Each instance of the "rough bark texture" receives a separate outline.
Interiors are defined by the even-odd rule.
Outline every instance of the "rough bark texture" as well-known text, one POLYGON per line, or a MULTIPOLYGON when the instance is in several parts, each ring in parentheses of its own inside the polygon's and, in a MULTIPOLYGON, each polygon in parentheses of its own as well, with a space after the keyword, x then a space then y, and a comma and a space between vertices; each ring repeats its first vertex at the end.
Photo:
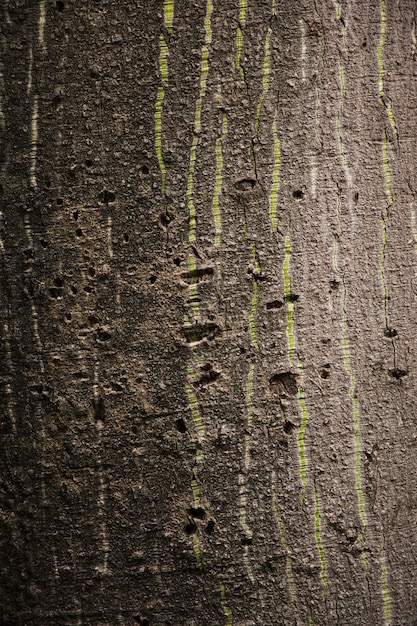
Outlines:
POLYGON ((149 624, 153 625, 412 625, 417 623, 416 478, 416 353, 415 332, 417 280, 416 163, 416 45, 414 1, 296 0, 143 0, 6 0, 2 1, 1 161, 1 472, 1 623, 10 626, 149 624))

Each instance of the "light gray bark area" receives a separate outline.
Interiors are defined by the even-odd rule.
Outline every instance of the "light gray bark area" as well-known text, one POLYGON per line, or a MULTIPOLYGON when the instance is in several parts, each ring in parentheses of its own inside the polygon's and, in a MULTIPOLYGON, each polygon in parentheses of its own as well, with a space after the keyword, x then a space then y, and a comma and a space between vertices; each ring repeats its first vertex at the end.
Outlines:
POLYGON ((416 75, 415 2, 247 1, 204 2, 174 1, 172 33, 163 1, 10 1, 2 4, 1 161, 1 422, 1 623, 7 626, 82 625, 356 625, 411 626, 417 622, 416 551, 415 319, 417 290, 416 75), (167 51, 167 80, 163 75, 162 52, 167 51), (237 49, 239 23, 242 34, 240 64, 237 49), (156 136, 160 106, 160 154, 156 136), (201 105, 201 129, 195 122, 201 105))

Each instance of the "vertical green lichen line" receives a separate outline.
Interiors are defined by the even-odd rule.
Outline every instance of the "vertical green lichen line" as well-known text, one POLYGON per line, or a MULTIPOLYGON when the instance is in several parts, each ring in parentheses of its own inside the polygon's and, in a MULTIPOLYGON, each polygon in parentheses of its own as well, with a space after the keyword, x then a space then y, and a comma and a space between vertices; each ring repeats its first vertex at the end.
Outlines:
POLYGON ((297 613, 297 599, 293 574, 292 567, 292 556, 291 551, 286 540, 285 529, 281 517, 278 505, 275 482, 276 482, 276 477, 274 469, 271 474, 272 507, 277 524, 283 549, 284 549, 286 562, 286 573, 290 597, 295 613, 297 613))
POLYGON ((384 606, 384 620, 385 626, 389 626, 391 623, 391 616, 392 612, 391 605, 391 601, 389 592, 388 575, 387 567, 386 563, 385 550, 383 550, 381 555, 381 559, 380 563, 381 565, 382 583, 382 591, 384 606))
POLYGON ((277 116, 275 113, 272 131, 273 131, 274 147, 274 165, 272 181, 272 186, 269 201, 269 211, 273 229, 275 233, 278 227, 277 216, 277 200, 280 181, 280 144, 277 129, 277 116))
POLYGON ((384 319, 387 329, 389 325, 388 320, 388 294, 385 274, 386 254, 387 240, 388 236, 387 229, 387 220, 389 216, 389 209, 393 202, 393 198, 391 188, 391 175, 389 167, 389 162, 387 146, 387 136, 385 132, 382 146, 384 174, 385 178, 385 190, 389 205, 381 219, 382 241, 382 246, 380 268, 380 273, 383 293, 384 311, 384 319))
MULTIPOLYGON (((299 449, 300 473, 302 485, 301 498, 302 502, 304 502, 305 496, 305 490, 307 486, 307 460, 305 442, 305 434, 309 417, 305 401, 305 398, 303 388, 302 375, 301 373, 298 391, 298 401, 301 413, 301 422, 297 437, 298 449, 299 449)), ((299 367, 301 367, 301 363, 299 363, 299 367)))
POLYGON ((385 178, 385 184, 386 194, 391 206, 393 202, 393 197, 391 187, 391 174, 389 166, 388 147, 388 142, 386 133, 384 133, 383 146, 382 144, 383 158, 383 163, 385 178))
POLYGON ((239 494, 240 498, 239 509, 239 518, 240 524, 245 534, 246 541, 243 547, 243 559, 248 577, 253 584, 254 582, 254 578, 249 558, 249 543, 252 539, 253 533, 246 521, 246 489, 245 478, 243 474, 239 474, 239 494))
POLYGON ((218 137, 216 141, 216 165, 215 188, 212 206, 214 216, 215 230, 215 245, 217 248, 220 244, 221 234, 221 217, 219 203, 222 187, 222 172, 223 166, 222 145, 222 141, 227 132, 227 118, 226 113, 223 113, 222 132, 221 137, 218 137))
POLYGON ((167 58, 169 53, 168 48, 163 36, 160 34, 159 43, 160 47, 159 62, 159 69, 162 85, 159 86, 157 94, 155 114, 155 143, 158 162, 161 173, 161 191, 163 198, 165 198, 166 184, 166 170, 163 157, 162 148, 162 111, 164 95, 164 89, 168 84, 168 67, 167 58))
POLYGON ((285 255, 283 268, 284 278, 284 294, 287 305, 287 328, 288 350, 289 362, 292 366, 295 352, 295 345, 294 326, 293 319, 294 305, 291 299, 290 265, 291 253, 291 242, 288 234, 285 239, 285 255))
POLYGON ((245 400, 246 404, 248 418, 247 421, 247 431, 245 437, 245 468, 247 472, 249 470, 250 462, 250 437, 252 429, 253 421, 253 405, 252 401, 253 385, 253 380, 255 364, 252 359, 249 364, 249 371, 246 386, 245 400))
MULTIPOLYGON (((201 551, 197 531, 192 534, 194 552, 196 557, 198 566, 201 568, 203 564, 202 559, 201 551)), ((197 481, 194 476, 191 483, 194 499, 194 508, 200 508, 200 495, 197 481)))
MULTIPOLYGON (((204 427, 199 410, 198 403, 197 399, 190 384, 186 383, 186 390, 189 402, 190 409, 196 430, 198 443, 197 448, 197 460, 201 461, 203 457, 203 453, 202 448, 204 442, 205 436, 205 431, 204 427)), ((191 365, 188 369, 190 377, 194 375, 191 365)))
POLYGON ((261 271, 261 267, 259 263, 255 242, 252 242, 252 249, 253 257, 256 269, 257 276, 254 277, 251 307, 249 318, 249 322, 251 341, 254 348, 259 349, 259 345, 257 339, 256 333, 255 318, 257 306, 258 292, 258 286, 257 277, 261 271))
POLYGON ((355 484, 358 500, 358 505, 363 529, 367 527, 367 522, 365 506, 365 500, 362 488, 361 467, 361 453, 360 430, 360 417, 359 402, 356 396, 356 385, 354 373, 351 367, 350 362, 348 339, 347 333, 348 325, 346 306, 346 289, 344 286, 342 308, 343 319, 342 326, 342 338, 344 362, 345 370, 349 378, 349 397, 352 404, 354 432, 355 464, 355 484))
POLYGON ((321 534, 320 530, 321 524, 321 519, 319 501, 318 492, 316 486, 314 486, 315 508, 315 533, 316 543, 319 553, 321 565, 321 577, 324 589, 323 592, 323 598, 326 599, 328 587, 327 571, 327 567, 323 545, 321 539, 321 534))
MULTIPOLYGON (((271 36, 272 34, 271 21, 268 26, 265 42, 264 48, 265 52, 263 64, 263 69, 262 92, 258 104, 256 113, 255 126, 255 136, 259 135, 258 134, 261 112, 262 106, 269 89, 270 67, 271 45, 271 36)), ((273 0, 272 5, 272 14, 275 14, 275 1, 273 0)))
POLYGON ((169 34, 172 34, 173 27, 174 9, 174 0, 164 0, 164 24, 169 34))
POLYGON ((211 15, 213 8, 212 0, 207 0, 204 24, 205 32, 205 41, 202 48, 201 61, 200 89, 195 111, 193 139, 190 154, 190 159, 187 189, 187 198, 190 224, 189 229, 189 243, 195 242, 196 220, 196 212, 194 204, 193 189, 194 182, 193 182, 199 134, 201 130, 201 116, 202 102, 205 95, 207 82, 208 68, 209 47, 211 43, 212 34, 211 29, 211 15))
POLYGON ((240 9, 239 14, 239 22, 237 27, 236 42, 236 67, 240 74, 242 80, 245 84, 245 75, 243 66, 241 64, 241 60, 243 48, 243 29, 246 23, 246 12, 247 4, 246 0, 239 0, 240 9))
POLYGON ((230 607, 227 605, 226 600, 226 591, 224 583, 220 575, 218 575, 219 585, 220 586, 221 602, 224 614, 226 618, 225 626, 232 626, 232 613, 230 607))
POLYGON ((378 81, 379 100, 382 106, 386 109, 390 124, 395 135, 398 136, 398 131, 391 105, 385 102, 385 94, 384 81, 385 71, 383 55, 383 51, 385 40, 386 23, 385 0, 381 0, 380 6, 381 22, 381 29, 380 38, 377 49, 379 74, 378 81))

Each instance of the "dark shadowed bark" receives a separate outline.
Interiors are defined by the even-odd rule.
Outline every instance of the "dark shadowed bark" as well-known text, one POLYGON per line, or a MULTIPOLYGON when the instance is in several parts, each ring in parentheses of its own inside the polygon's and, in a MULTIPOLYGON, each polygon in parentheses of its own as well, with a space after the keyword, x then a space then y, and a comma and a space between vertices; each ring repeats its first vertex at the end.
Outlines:
POLYGON ((411 0, 234 0, 3 0, 1 22, 0 132, 1 136, 1 358, 0 538, 1 624, 13 626, 146 624, 150 626, 413 625, 417 624, 416 351, 415 333, 417 281, 416 158, 417 123, 415 2, 411 0))

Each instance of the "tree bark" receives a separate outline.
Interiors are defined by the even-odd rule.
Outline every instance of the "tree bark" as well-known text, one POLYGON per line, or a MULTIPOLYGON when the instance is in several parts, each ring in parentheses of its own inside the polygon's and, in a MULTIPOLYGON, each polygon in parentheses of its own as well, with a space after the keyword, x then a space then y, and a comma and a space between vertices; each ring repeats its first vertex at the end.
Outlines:
POLYGON ((417 292, 416 153, 417 123, 415 1, 255 0, 34 1, 2 1, 2 61, 0 86, 1 180, 1 484, 1 565, 2 625, 146 625, 412 625, 417 623, 416 479, 416 296, 417 292))

